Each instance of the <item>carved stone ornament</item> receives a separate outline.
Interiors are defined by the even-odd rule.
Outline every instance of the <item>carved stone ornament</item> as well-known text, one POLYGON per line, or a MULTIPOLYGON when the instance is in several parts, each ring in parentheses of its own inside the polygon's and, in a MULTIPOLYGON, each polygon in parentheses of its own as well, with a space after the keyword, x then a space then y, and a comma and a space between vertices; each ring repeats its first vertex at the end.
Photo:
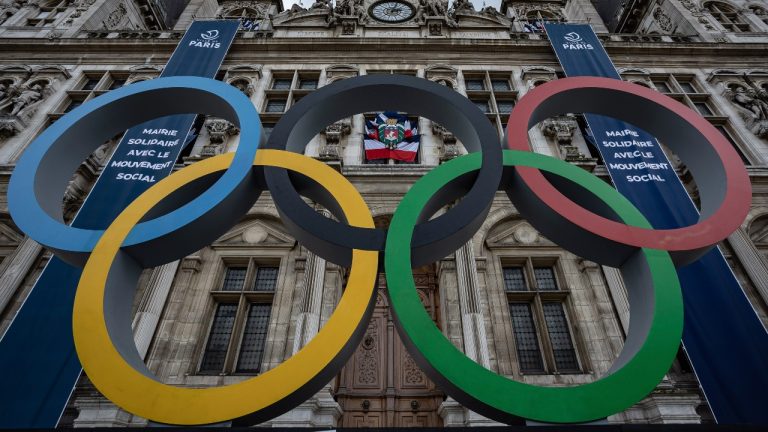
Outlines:
POLYGON ((726 89, 724 95, 734 106, 750 131, 757 136, 763 139, 768 139, 768 92, 764 89, 756 89, 749 87, 745 84, 732 83, 726 89))
POLYGON ((656 7, 653 13, 653 16, 661 29, 668 32, 672 30, 672 23, 671 19, 660 7, 656 7))
POLYGON ((547 137, 555 139, 560 145, 568 145, 572 142, 574 131, 577 127, 577 123, 574 118, 567 116, 560 116, 545 120, 541 126, 542 133, 547 137))
POLYGON ((239 134, 239 129, 230 122, 222 119, 213 118, 207 120, 205 123, 205 127, 209 135, 210 143, 204 146, 201 152, 201 156, 208 157, 220 154, 224 143, 226 142, 229 137, 239 134))
POLYGON ((376 384, 378 380, 378 372, 379 368, 378 361, 378 320, 372 319, 358 351, 359 361, 359 373, 356 381, 361 384, 376 384))
POLYGON ((347 123, 343 121, 338 121, 326 127, 322 133, 324 134, 326 139, 324 144, 322 144, 319 153, 319 159, 327 161, 340 161, 342 151, 340 143, 343 138, 351 132, 351 126, 347 123))
POLYGON ((18 12, 22 6, 22 2, 13 0, 2 0, 0 3, 0 24, 1 24, 18 12))
POLYGON ((102 27, 107 30, 118 29, 118 26, 121 24, 127 13, 127 8, 124 3, 120 2, 117 6, 107 17, 102 23, 102 27))

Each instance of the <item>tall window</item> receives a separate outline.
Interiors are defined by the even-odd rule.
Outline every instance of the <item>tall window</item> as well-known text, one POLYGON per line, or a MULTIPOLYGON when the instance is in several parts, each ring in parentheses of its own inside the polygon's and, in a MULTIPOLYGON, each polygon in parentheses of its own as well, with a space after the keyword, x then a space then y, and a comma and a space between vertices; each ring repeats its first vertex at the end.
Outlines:
POLYGON ((734 135, 728 117, 720 113, 702 84, 696 80, 694 76, 682 74, 664 74, 660 75, 651 75, 651 82, 658 91, 666 94, 672 98, 677 100, 697 112, 715 126, 725 137, 729 141, 740 156, 745 165, 751 164, 734 135))
POLYGON ((707 2, 704 5, 707 10, 727 31, 734 32, 747 32, 751 31, 750 25, 743 19, 737 9, 725 3, 719 2, 707 2))
POLYGON ((267 137, 283 113, 296 103, 303 97, 318 87, 319 77, 320 73, 317 71, 281 71, 277 70, 273 72, 273 77, 266 95, 261 114, 262 126, 267 137))
POLYGON ((556 263, 549 261, 526 260, 507 263, 502 268, 504 285, 508 303, 520 371, 524 374, 577 373, 581 371, 566 310, 566 302, 569 292, 561 287, 556 263))
POLYGON ((487 115, 488 119, 496 126, 498 133, 502 136, 511 112, 514 107, 517 97, 517 92, 512 85, 511 74, 502 72, 497 73, 467 71, 463 73, 467 96, 472 102, 476 106, 487 115))
POLYGON ((54 120, 58 118, 89 100, 94 98, 109 91, 125 85, 129 73, 116 71, 112 72, 95 71, 93 72, 85 72, 77 82, 72 90, 67 91, 67 96, 50 115, 54 120))
POLYGON ((252 260, 248 262, 232 263, 226 267, 221 282, 212 293, 216 305, 199 370, 200 374, 224 374, 231 373, 256 374, 260 372, 269 324, 272 303, 278 280, 279 268, 276 264, 262 264, 252 260))

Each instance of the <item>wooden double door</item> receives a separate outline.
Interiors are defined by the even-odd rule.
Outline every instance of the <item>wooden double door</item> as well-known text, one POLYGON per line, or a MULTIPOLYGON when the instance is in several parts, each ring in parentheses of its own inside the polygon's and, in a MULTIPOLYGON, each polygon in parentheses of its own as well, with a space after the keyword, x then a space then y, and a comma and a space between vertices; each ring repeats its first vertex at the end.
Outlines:
MULTIPOLYGON (((379 274, 378 296, 373 316, 362 342, 337 379, 336 397, 343 410, 339 427, 433 427, 442 426, 442 421, 437 412, 444 396, 419 368, 404 346, 393 323, 385 293, 386 285, 383 274, 379 274)), ((423 303, 435 322, 439 322, 438 293, 433 265, 413 271, 418 291, 423 303)))

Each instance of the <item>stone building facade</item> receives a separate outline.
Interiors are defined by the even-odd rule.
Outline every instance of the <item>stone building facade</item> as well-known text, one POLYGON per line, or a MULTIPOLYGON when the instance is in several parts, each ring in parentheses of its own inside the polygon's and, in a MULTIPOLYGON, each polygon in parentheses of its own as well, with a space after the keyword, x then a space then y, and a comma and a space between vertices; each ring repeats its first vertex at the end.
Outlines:
MULTIPOLYGON (((231 18, 241 20, 241 29, 217 77, 241 89, 259 110, 266 132, 301 97, 334 81, 365 74, 408 74, 439 82, 466 96, 484 112, 501 135, 515 101, 535 86, 563 75, 540 24, 546 21, 591 23, 624 79, 663 92, 698 111, 726 135, 745 160, 753 185, 753 207, 741 228, 720 245, 761 320, 768 325, 768 59, 768 4, 761 0, 632 0, 622 3, 597 0, 503 0, 499 8, 477 8, 465 0, 386 0, 319 0, 285 9, 277 0, 234 1, 192 0, 162 3, 148 0, 3 0, 0 4, 0 332, 5 332, 51 255, 17 229, 8 213, 5 191, 16 160, 34 137, 69 110, 114 88, 157 77, 187 26, 195 19, 231 18)), ((566 252, 534 230, 500 193, 480 231, 453 255, 413 271, 422 301, 442 332, 472 359, 490 369, 522 382, 550 385, 589 383, 606 372, 622 347, 629 320, 626 293, 619 273, 566 252)), ((349 271, 310 253, 291 237, 266 193, 241 222, 213 244, 183 259, 145 272, 135 297, 133 326, 136 344, 150 369, 169 385, 212 386, 233 383, 283 362, 310 340, 332 313, 349 271)), ((342 372, 314 397, 264 426, 446 426, 495 424, 446 397, 418 368, 401 343, 390 317, 382 275, 374 316, 361 344, 342 372)), ((447 127, 414 116, 422 137, 415 164, 366 160, 363 145, 366 112, 330 124, 310 142, 305 153, 340 170, 362 193, 379 226, 385 227, 407 188, 431 168, 466 152, 447 127)), ((616 423, 711 423, 712 415, 682 350, 665 379, 640 403, 607 419, 616 423)), ((571 162, 605 179, 608 173, 594 147, 586 140, 580 115, 551 118, 530 129, 533 150, 571 162)), ((148 423, 112 405, 82 376, 60 421, 63 426, 134 426, 148 423)), ((207 117, 196 124, 198 136, 177 162, 178 168, 237 148, 240 131, 225 120, 207 117)), ((116 145, 117 137, 91 155, 74 175, 62 203, 68 218, 74 215, 116 145)), ((684 164, 671 157, 694 198, 697 190, 684 164)))

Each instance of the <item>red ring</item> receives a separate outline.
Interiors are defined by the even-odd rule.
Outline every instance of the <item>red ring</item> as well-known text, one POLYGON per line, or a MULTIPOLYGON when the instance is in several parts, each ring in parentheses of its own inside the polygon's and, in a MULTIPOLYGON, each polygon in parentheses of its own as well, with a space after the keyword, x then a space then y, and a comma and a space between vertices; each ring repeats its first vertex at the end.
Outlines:
POLYGON ((575 203, 558 191, 542 174, 538 169, 518 167, 519 176, 537 196, 553 210, 569 218, 571 222, 591 233, 625 245, 673 251, 687 251, 700 250, 714 245, 727 237, 739 227, 749 211, 751 200, 751 187, 747 171, 736 151, 721 133, 697 113, 675 100, 645 87, 613 79, 598 77, 574 77, 551 81, 531 90, 517 104, 508 122, 508 148, 515 150, 531 151, 528 144, 529 123, 536 108, 548 98, 570 90, 590 87, 612 90, 649 100, 670 111, 697 129, 706 139, 720 158, 726 178, 725 197, 714 213, 693 225, 679 228, 655 230, 635 227, 611 220, 591 212, 575 203))

